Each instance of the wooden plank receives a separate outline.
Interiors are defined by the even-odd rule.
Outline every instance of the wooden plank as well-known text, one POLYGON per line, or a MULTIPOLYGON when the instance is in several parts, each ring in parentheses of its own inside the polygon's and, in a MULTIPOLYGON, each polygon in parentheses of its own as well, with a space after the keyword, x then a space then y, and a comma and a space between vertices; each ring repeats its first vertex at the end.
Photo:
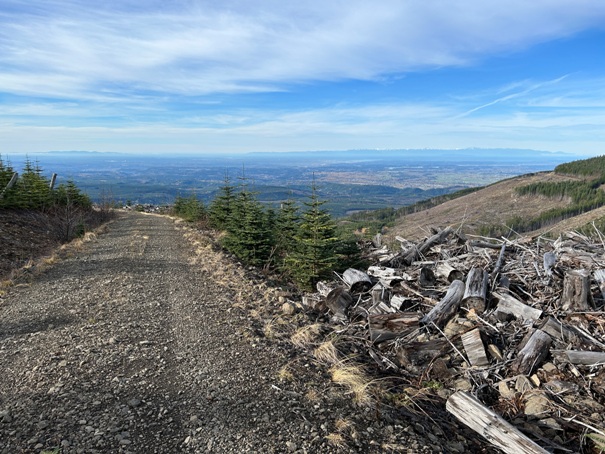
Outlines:
POLYGON ((497 311, 512 315, 517 318, 521 318, 527 320, 538 320, 542 314, 541 310, 531 307, 518 300, 509 294, 495 292, 491 294, 498 299, 497 311))
POLYGON ((505 453, 516 454, 522 453, 527 454, 548 454, 548 451, 538 445, 493 411, 482 404, 478 399, 463 391, 459 391, 450 396, 446 403, 446 410, 467 426, 484 437, 489 442, 500 449, 505 453))
POLYGON ((481 337, 481 333, 479 327, 461 335, 461 339, 468 358, 471 365, 480 367, 489 365, 489 361, 486 355, 484 345, 481 337))

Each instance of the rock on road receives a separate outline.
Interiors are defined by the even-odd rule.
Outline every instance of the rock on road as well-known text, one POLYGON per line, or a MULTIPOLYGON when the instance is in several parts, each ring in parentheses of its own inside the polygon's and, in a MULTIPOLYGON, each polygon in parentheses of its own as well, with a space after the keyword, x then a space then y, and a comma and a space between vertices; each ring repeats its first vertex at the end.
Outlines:
MULTIPOLYGON (((211 274, 192 260, 192 245, 184 237, 183 230, 168 217, 132 213, 122 214, 101 235, 32 280, 31 284, 10 288, 0 301, 0 454, 27 452, 75 453, 278 452, 384 452, 371 434, 399 431, 403 428, 376 421, 358 428, 357 446, 336 447, 325 439, 337 411, 309 400, 299 388, 277 380, 278 369, 289 361, 284 352, 244 335, 248 320, 245 312, 233 304, 241 282, 217 281, 211 274)), ((431 452, 435 451, 409 435, 406 449, 391 452, 431 452)), ((338 414, 353 415, 364 411, 342 403, 338 414)))

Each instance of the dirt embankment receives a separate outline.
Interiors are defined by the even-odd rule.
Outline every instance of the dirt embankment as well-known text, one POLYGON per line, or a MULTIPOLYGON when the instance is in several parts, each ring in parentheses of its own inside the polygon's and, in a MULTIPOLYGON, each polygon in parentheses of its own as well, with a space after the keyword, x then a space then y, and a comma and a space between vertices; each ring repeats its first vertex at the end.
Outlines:
POLYGON ((262 321, 278 303, 278 290, 251 280, 244 270, 222 256, 203 235, 193 234, 166 217, 130 213, 120 215, 104 233, 27 283, 9 288, 0 300, 0 453, 162 453, 185 452, 240 453, 325 452, 470 452, 462 437, 445 436, 390 412, 385 406, 380 412, 355 404, 343 389, 331 383, 325 371, 308 357, 300 357, 290 343, 273 336, 262 321))

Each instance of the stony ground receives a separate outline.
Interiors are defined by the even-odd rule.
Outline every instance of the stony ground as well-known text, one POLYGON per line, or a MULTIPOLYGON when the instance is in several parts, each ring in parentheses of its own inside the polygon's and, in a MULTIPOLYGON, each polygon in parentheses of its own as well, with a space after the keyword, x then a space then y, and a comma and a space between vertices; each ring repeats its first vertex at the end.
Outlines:
POLYGON ((470 452, 461 435, 445 434, 437 428, 407 421, 392 414, 357 404, 311 360, 294 358, 297 353, 258 328, 257 314, 271 305, 278 307, 276 290, 248 279, 246 272, 220 255, 210 242, 167 217, 132 213, 120 215, 106 231, 26 282, 6 289, 0 300, 0 453, 144 453, 209 452, 213 453, 448 452, 470 452))

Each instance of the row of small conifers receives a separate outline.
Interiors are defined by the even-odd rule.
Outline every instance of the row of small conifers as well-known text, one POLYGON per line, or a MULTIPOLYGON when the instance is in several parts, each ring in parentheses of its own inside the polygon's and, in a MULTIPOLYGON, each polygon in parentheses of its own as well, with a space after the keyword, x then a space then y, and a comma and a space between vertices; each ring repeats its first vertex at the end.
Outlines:
POLYGON ((605 298, 605 253, 603 243, 578 234, 570 233, 556 240, 520 238, 514 241, 479 238, 470 239, 445 228, 417 245, 398 237, 402 249, 393 253, 376 238, 371 254, 375 264, 364 271, 352 269, 346 271, 339 282, 318 283, 318 293, 303 296, 303 302, 309 310, 329 310, 334 331, 347 342, 360 344, 352 350, 365 350, 376 373, 416 378, 417 387, 424 388, 423 396, 442 400, 448 413, 483 436, 486 443, 510 453, 576 452, 605 449, 604 419, 605 411, 605 348, 603 303, 605 298))

